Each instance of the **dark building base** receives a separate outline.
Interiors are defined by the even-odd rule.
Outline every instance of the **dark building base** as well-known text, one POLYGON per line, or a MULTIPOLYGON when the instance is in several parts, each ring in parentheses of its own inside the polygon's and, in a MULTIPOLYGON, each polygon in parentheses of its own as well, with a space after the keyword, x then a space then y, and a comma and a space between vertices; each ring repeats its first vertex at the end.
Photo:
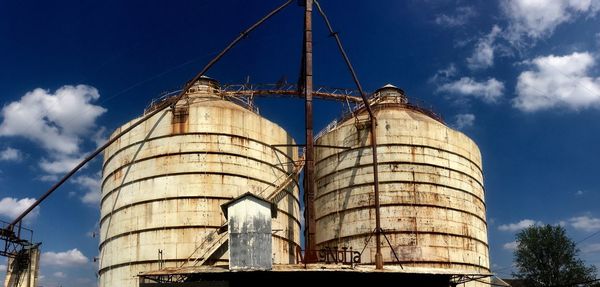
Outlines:
POLYGON ((293 285, 304 285, 308 287, 324 285, 341 286, 371 286, 368 284, 391 283, 395 286, 417 286, 446 287, 451 286, 450 282, 451 276, 447 275, 417 274, 382 272, 350 272, 344 271, 336 272, 312 271, 292 272, 253 271, 251 272, 228 272, 195 274, 186 279, 187 282, 179 283, 140 283, 140 287, 161 287, 165 286, 174 287, 223 287, 252 286, 255 284, 262 287, 277 286, 277 287, 293 285))

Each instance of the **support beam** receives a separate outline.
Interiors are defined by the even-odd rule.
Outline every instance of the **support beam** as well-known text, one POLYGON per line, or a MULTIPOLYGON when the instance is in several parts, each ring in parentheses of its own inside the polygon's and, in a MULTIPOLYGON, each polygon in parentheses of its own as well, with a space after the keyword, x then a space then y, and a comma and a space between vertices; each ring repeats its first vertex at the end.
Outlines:
MULTIPOLYGON (((312 39, 312 12, 313 0, 305 0, 304 26, 303 69, 302 81, 305 100, 305 115, 306 141, 305 162, 304 185, 305 200, 306 220, 306 230, 305 237, 307 250, 316 250, 316 240, 315 236, 316 232, 314 208, 314 201, 315 197, 314 190, 314 147, 313 124, 313 84, 312 39)), ((306 255, 309 262, 312 258, 310 252, 306 255)))
POLYGON ((377 122, 376 116, 372 110, 365 93, 364 92, 353 67, 343 47, 338 33, 334 31, 330 22, 317 0, 315 0, 315 4, 319 12, 323 18, 327 26, 331 36, 335 38, 339 50, 348 68, 360 94, 366 109, 369 115, 370 121, 372 155, 373 177, 374 186, 376 227, 375 231, 376 237, 376 269, 383 269, 383 259, 381 251, 381 239, 380 212, 379 187, 378 172, 377 140, 377 136, 376 132, 377 122))

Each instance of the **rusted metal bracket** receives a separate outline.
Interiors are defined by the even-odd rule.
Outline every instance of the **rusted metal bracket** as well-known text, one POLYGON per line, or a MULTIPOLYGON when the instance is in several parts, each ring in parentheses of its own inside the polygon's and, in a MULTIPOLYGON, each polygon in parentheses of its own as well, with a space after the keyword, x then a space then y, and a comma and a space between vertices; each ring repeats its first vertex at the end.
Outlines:
POLYGON ((502 285, 497 285, 491 284, 487 282, 481 281, 481 279, 487 278, 492 276, 492 274, 480 274, 482 275, 474 274, 463 274, 459 275, 452 275, 451 280, 451 286, 457 286, 461 284, 465 284, 465 283, 474 281, 488 284, 492 286, 504 286, 502 285))
POLYGON ((0 220, 0 225, 2 225, 2 228, 0 228, 0 243, 1 247, 0 252, 0 256, 10 257, 14 258, 15 257, 28 247, 35 245, 33 242, 33 231, 24 227, 22 227, 20 221, 17 226, 14 226, 8 229, 9 223, 0 220), (26 240, 25 237, 29 237, 26 240))
POLYGON ((382 233, 388 244, 390 248, 391 249, 394 256, 401 268, 402 269, 404 269, 398 256, 394 248, 389 240, 386 235, 385 232, 382 231, 382 233))

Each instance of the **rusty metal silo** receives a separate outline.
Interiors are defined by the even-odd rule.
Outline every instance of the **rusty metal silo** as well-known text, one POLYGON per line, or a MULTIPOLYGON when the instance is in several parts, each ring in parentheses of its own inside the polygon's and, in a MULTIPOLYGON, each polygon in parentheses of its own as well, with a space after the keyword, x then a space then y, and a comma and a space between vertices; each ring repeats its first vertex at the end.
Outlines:
MULTIPOLYGON (((489 263, 485 204, 481 155, 477 145, 465 135, 448 127, 432 113, 407 103, 403 91, 390 84, 376 91, 370 102, 377 118, 377 134, 381 224, 386 240, 382 240, 383 259, 387 266, 398 265, 464 272, 489 272, 489 263)), ((316 144, 321 147, 316 149, 316 240, 318 248, 330 247, 335 248, 350 247, 359 251, 365 248, 361 258, 362 263, 375 264, 375 240, 368 240, 375 230, 375 213, 372 162, 368 118, 364 108, 332 125, 316 138, 316 144), (330 148, 326 146, 342 146, 348 149, 330 148)))
MULTIPOLYGON (((290 180, 294 173, 294 164, 298 159, 298 150, 292 147, 274 148, 273 144, 285 144, 292 146, 296 143, 287 132, 277 125, 263 118, 249 108, 220 97, 218 82, 205 77, 197 82, 175 106, 157 114, 118 140, 104 151, 100 231, 100 286, 138 286, 137 273, 165 268, 205 265, 227 265, 227 236, 221 232, 226 221, 220 208, 222 203, 247 192, 271 199, 276 191, 278 215, 273 221, 273 264, 295 263, 295 252, 300 243, 299 199, 297 179, 290 180)), ((130 125, 132 121, 117 129, 113 135, 130 125)))

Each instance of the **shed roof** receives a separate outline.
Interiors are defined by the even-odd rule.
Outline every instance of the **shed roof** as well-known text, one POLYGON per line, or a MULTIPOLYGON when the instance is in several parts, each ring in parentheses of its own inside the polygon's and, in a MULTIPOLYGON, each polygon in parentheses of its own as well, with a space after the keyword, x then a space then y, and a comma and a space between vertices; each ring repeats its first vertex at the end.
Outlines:
POLYGON ((257 195, 250 192, 246 192, 246 193, 234 198, 227 202, 221 205, 221 208, 225 217, 228 218, 227 210, 229 206, 245 198, 250 197, 257 199, 270 205, 272 217, 276 217, 277 211, 277 209, 276 204, 271 201, 257 195))

